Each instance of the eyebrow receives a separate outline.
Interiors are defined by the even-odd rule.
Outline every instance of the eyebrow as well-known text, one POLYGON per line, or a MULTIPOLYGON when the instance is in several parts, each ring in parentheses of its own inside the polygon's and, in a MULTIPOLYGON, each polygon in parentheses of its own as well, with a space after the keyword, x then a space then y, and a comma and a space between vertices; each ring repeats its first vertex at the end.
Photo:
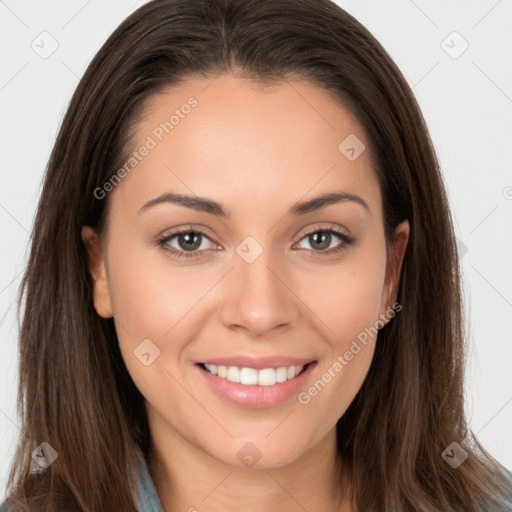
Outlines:
MULTIPOLYGON (((159 204, 166 203, 177 204, 191 209, 227 219, 231 217, 231 212, 227 210, 219 203, 211 199, 195 196, 167 192, 156 198, 149 200, 140 208, 138 213, 145 211, 159 204)), ((360 197, 356 195, 344 192, 333 192, 331 193, 326 193, 310 200, 295 203, 290 209, 288 213, 295 217, 301 216, 328 206, 334 204, 350 201, 360 205, 365 208, 371 216, 371 211, 366 202, 360 197)))

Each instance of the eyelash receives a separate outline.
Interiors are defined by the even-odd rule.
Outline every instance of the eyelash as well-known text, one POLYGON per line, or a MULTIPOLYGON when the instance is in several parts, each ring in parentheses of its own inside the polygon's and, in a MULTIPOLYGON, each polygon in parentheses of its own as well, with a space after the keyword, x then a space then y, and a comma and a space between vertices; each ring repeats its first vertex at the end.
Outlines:
MULTIPOLYGON (((162 238, 157 241, 158 245, 163 250, 178 258, 193 258, 202 257, 201 253, 205 251, 179 251, 166 245, 169 241, 178 235, 183 234, 196 234, 209 239, 209 237, 204 233, 186 226, 176 229, 173 233, 162 238)), ((355 240, 354 238, 349 236, 343 231, 327 226, 319 226, 314 229, 304 234, 301 238, 298 243, 310 235, 321 232, 335 235, 341 239, 343 243, 339 246, 333 249, 318 251, 308 250, 320 256, 328 256, 339 252, 354 244, 355 240)))

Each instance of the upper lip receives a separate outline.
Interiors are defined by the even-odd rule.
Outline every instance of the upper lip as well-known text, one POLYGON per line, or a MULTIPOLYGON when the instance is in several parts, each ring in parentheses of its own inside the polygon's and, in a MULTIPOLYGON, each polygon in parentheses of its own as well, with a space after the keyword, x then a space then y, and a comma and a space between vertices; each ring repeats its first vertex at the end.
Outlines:
POLYGON ((233 366, 241 368, 246 367, 256 369, 274 368, 305 365, 314 361, 314 359, 308 358, 303 358, 291 357, 282 355, 259 357, 244 355, 213 358, 198 362, 201 364, 212 364, 218 366, 224 366, 228 367, 233 366))

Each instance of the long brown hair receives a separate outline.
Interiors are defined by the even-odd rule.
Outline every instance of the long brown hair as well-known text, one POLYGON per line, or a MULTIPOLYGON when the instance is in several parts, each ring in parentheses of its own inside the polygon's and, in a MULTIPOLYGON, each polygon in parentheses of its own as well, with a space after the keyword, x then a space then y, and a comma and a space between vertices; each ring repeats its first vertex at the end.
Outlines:
POLYGON ((137 445, 147 457, 151 444, 143 397, 135 386, 121 357, 113 320, 98 317, 93 306, 92 283, 80 230, 84 224, 103 232, 108 216, 109 196, 103 199, 94 193, 112 177, 132 151, 131 132, 146 101, 165 87, 181 84, 190 76, 209 77, 226 72, 267 84, 296 76, 328 91, 355 115, 365 130, 381 187, 386 238, 389 246, 394 226, 408 218, 412 230, 403 264, 397 300, 403 310, 379 332, 374 359, 363 386, 337 425, 339 452, 352 470, 357 511, 475 511, 482 503, 491 506, 506 489, 501 467, 481 446, 468 428, 463 407, 463 380, 466 337, 461 299, 459 265, 453 226, 439 165, 421 111, 404 77, 385 50, 359 22, 330 0, 154 0, 140 7, 117 28, 92 60, 73 95, 48 163, 33 230, 28 264, 19 290, 18 309, 26 297, 20 332, 18 410, 22 424, 20 438, 9 476, 8 490, 17 506, 32 511, 133 511, 136 507, 137 445), (32 451, 45 441, 58 453, 58 458, 43 472, 30 472, 32 451), (440 455, 454 441, 471 455, 455 470, 440 455))

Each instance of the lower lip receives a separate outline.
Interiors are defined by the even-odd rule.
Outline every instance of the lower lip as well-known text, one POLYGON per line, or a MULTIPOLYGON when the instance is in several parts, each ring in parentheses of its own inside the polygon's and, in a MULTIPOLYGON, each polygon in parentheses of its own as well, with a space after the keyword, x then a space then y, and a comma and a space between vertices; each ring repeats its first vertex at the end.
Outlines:
POLYGON ((230 403, 237 406, 248 408, 267 408, 274 407, 288 400, 299 392, 305 383, 317 362, 311 362, 307 366, 299 375, 290 380, 270 386, 246 385, 232 382, 211 373, 199 365, 196 365, 202 377, 219 395, 230 403))

